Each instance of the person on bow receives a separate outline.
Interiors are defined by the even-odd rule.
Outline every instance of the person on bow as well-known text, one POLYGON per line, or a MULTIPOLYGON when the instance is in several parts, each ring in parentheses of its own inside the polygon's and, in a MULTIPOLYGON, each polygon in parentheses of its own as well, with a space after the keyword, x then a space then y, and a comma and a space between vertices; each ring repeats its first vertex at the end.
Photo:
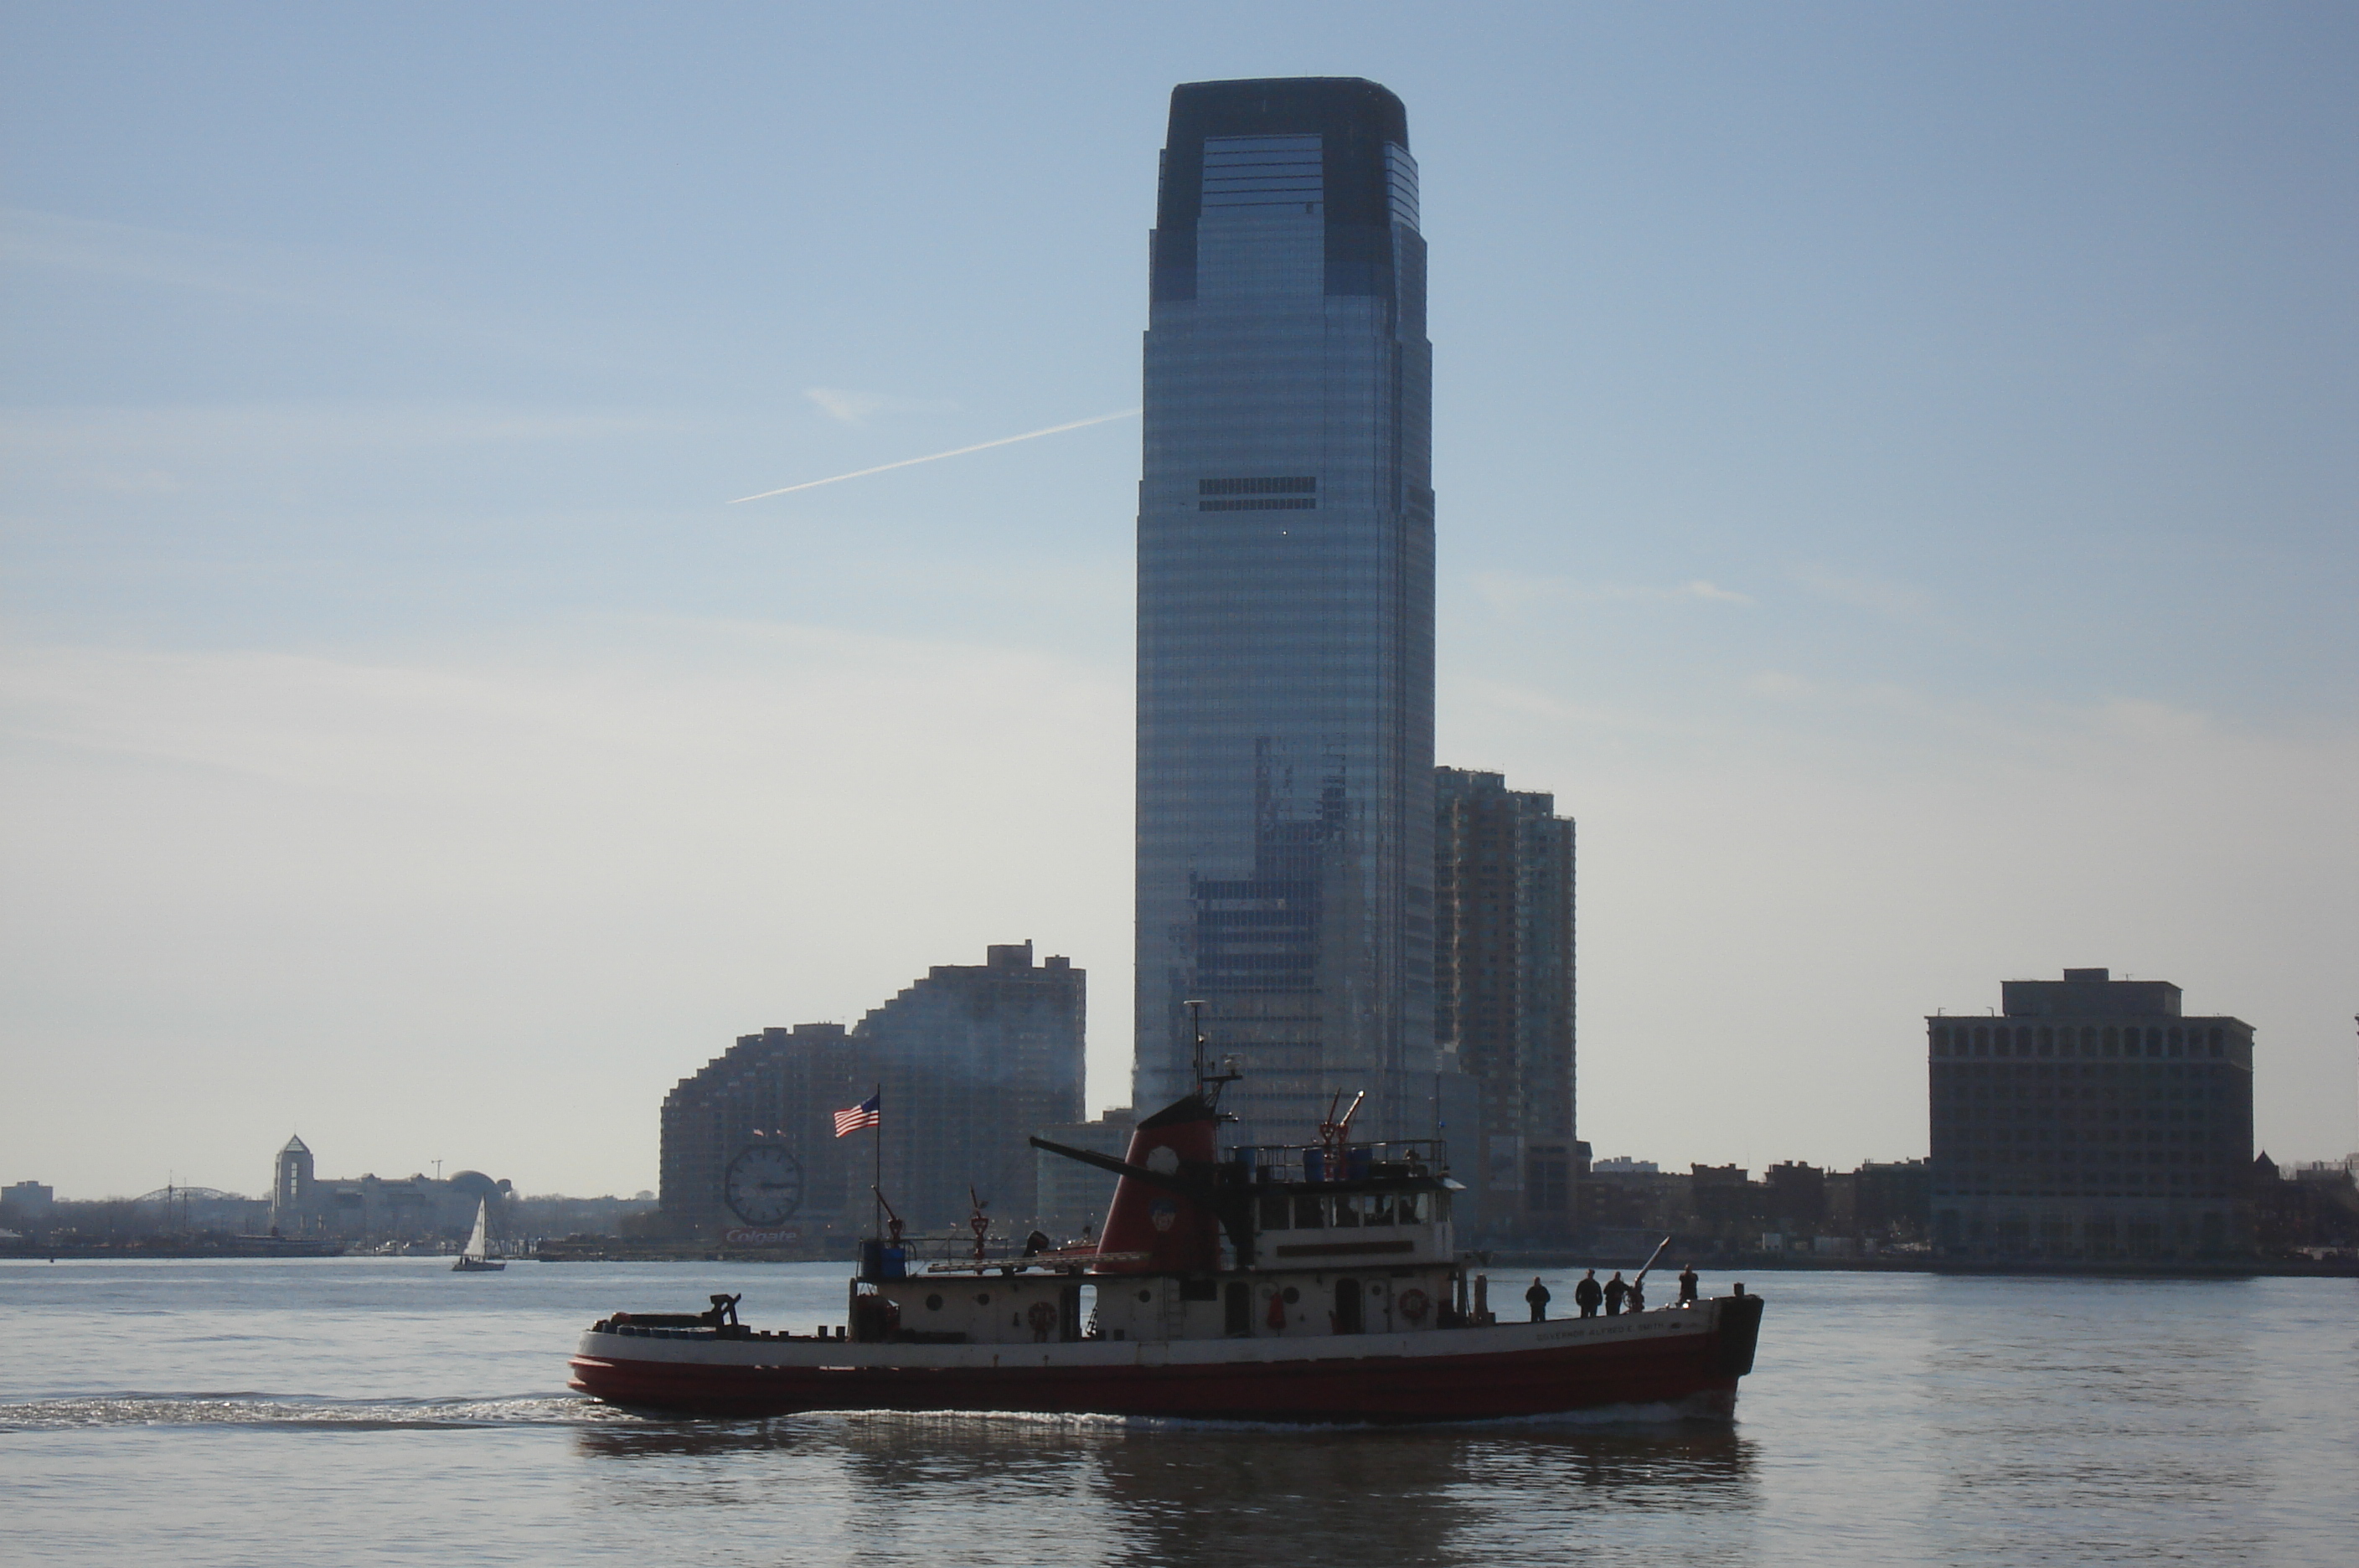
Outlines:
POLYGON ((1595 1277, 1593 1269, 1589 1269, 1575 1287, 1574 1300, 1582 1318, 1597 1316, 1603 1299, 1603 1290, 1595 1277))
POLYGON ((1531 1322, 1539 1323, 1545 1321, 1547 1305, 1552 1298, 1539 1277, 1535 1277, 1530 1287, 1524 1294, 1529 1306, 1531 1322))
POLYGON ((1616 1270, 1603 1288, 1605 1316, 1614 1316, 1621 1313, 1629 1288, 1616 1270))
POLYGON ((1678 1303, 1682 1306, 1693 1305, 1698 1300, 1699 1279, 1690 1263, 1684 1266, 1678 1279, 1679 1286, 1678 1303))

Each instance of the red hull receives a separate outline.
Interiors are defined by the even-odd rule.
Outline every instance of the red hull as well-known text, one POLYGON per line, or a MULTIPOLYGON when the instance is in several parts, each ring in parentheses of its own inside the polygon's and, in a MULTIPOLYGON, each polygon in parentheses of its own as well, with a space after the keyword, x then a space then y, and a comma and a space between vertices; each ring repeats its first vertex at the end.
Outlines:
POLYGON ((895 1367, 777 1367, 578 1354, 571 1361, 573 1388, 617 1405, 703 1416, 759 1417, 815 1410, 991 1410, 1305 1422, 1403 1422, 1529 1416, 1612 1406, 1683 1404, 1700 1413, 1731 1414, 1738 1377, 1750 1368, 1758 1306, 1707 1332, 1655 1338, 1442 1354, 1155 1366, 895 1367))

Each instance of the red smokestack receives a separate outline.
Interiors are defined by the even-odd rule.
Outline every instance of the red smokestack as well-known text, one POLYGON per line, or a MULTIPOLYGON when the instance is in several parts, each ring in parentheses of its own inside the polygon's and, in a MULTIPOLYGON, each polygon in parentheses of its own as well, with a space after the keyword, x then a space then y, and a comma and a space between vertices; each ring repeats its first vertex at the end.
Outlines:
MULTIPOLYGON (((1120 1178, 1099 1244, 1100 1254, 1145 1253, 1145 1259, 1102 1261, 1098 1268, 1110 1273, 1216 1269, 1219 1266, 1219 1223, 1213 1212, 1177 1192, 1125 1175, 1120 1178)), ((1217 1117, 1211 1105, 1192 1094, 1136 1125, 1126 1157, 1127 1162, 1169 1175, 1190 1177, 1209 1186, 1215 1176, 1217 1117)))

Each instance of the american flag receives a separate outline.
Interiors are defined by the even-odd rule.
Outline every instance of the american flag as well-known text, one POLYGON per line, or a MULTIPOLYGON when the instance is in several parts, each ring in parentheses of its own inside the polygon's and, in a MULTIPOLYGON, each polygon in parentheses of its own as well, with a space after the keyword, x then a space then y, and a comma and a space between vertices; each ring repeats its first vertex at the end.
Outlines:
POLYGON ((833 1113, 835 1136, 840 1138, 860 1130, 881 1127, 880 1092, 857 1105, 833 1113))

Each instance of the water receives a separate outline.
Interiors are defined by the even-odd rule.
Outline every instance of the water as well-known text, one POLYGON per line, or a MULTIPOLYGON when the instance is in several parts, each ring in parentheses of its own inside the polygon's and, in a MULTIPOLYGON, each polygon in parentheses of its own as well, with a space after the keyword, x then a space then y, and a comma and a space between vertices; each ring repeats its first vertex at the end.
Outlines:
POLYGON ((2038 1563, 2350 1564, 2359 1552, 2359 1284, 2324 1280, 2120 1282, 1773 1273, 1749 1282, 1769 1300, 1757 1372, 1744 1382, 1737 1422, 1573 1419, 1435 1429, 1299 1432, 1205 1424, 989 1416, 829 1415, 740 1423, 656 1422, 582 1403, 563 1390, 563 1361, 582 1326, 613 1309, 683 1310, 726 1288, 760 1327, 841 1320, 842 1268, 513 1264, 503 1275, 459 1276, 435 1259, 0 1265, 0 1559, 12 1564, 632 1563, 1238 1564, 2038 1563))

